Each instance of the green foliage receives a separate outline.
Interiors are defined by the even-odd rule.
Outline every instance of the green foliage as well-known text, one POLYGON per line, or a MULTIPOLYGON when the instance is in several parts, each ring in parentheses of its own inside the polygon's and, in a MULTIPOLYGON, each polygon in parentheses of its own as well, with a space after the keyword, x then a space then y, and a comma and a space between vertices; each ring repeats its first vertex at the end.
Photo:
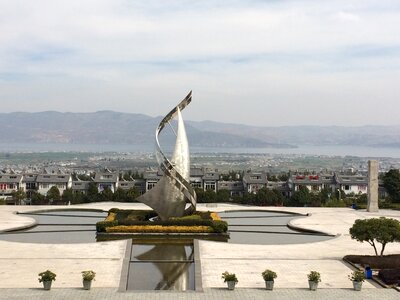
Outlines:
POLYGON ((400 202, 400 171, 395 169, 392 169, 386 173, 383 177, 383 182, 387 192, 394 203, 395 202, 400 202))
POLYGON ((170 218, 170 220, 202 220, 202 217, 200 215, 194 214, 192 215, 190 215, 177 218, 170 218))
POLYGON ((278 177, 279 181, 283 181, 286 182, 289 178, 288 174, 280 174, 278 177))
POLYGON ((214 220, 216 221, 211 221, 211 223, 210 227, 212 227, 214 232, 219 233, 223 233, 227 232, 228 228, 228 226, 227 222, 221 220, 214 220))
POLYGON ((237 180, 242 180, 243 174, 242 176, 242 171, 229 171, 229 173, 221 174, 220 176, 220 180, 226 181, 237 180))
POLYGON ((100 196, 99 198, 100 200, 105 202, 112 201, 113 201, 114 197, 114 193, 112 192, 110 188, 106 187, 108 188, 106 188, 101 192, 99 196, 100 196))
POLYGON ((134 221, 145 221, 149 220, 149 219, 157 216, 157 215, 154 211, 150 210, 125 210, 119 209, 116 211, 112 211, 116 213, 116 219, 119 223, 121 225, 128 225, 124 223, 134 221))
POLYGON ((119 188, 114 192, 113 196, 113 200, 117 202, 127 202, 126 195, 126 191, 121 188, 119 188))
POLYGON ((349 280, 358 282, 362 282, 365 281, 365 275, 363 271, 354 271, 350 274, 352 275, 348 275, 349 280))
POLYGON ((33 193, 31 197, 31 201, 32 205, 43 205, 48 203, 45 196, 39 193, 35 192, 36 193, 33 193))
POLYGON ((135 202, 137 197, 139 196, 139 191, 134 187, 133 187, 128 190, 125 190, 121 188, 118 188, 114 193, 112 197, 113 199, 112 198, 113 201, 122 202, 135 202))
POLYGON ((53 186, 48 190, 47 195, 47 199, 55 201, 59 201, 61 197, 60 192, 57 186, 53 186))
POLYGON ((307 187, 301 186, 300 186, 299 190, 295 192, 294 193, 291 199, 292 203, 295 205, 302 206, 306 206, 311 204, 312 197, 310 192, 307 187))
POLYGON ((311 271, 307 276, 309 281, 317 282, 321 282, 321 276, 319 272, 315 271, 311 271))
POLYGON ((0 199, 0 205, 5 205, 6 203, 5 199, 1 198, 0 199))
POLYGON ((116 213, 121 210, 117 208, 112 208, 107 212, 110 213, 116 213))
POLYGON ((238 280, 235 274, 234 273, 230 273, 227 271, 226 271, 222 273, 222 277, 220 278, 224 279, 224 282, 233 281, 236 283, 238 282, 238 280))
POLYGON ((39 282, 50 281, 55 281, 56 279, 56 274, 49 270, 47 270, 38 274, 39 278, 38 277, 39 282))
POLYGON ((74 196, 73 192, 71 188, 67 188, 69 189, 66 189, 63 193, 61 197, 64 202, 66 203, 71 202, 69 203, 73 203, 75 202, 74 200, 74 196))
POLYGON ((114 220, 116 221, 100 221, 96 223, 96 231, 99 232, 106 232, 106 228, 108 227, 119 226, 118 221, 114 220))
POLYGON ((352 227, 351 227, 349 231, 352 239, 354 239, 360 242, 368 242, 374 249, 375 255, 379 255, 378 254, 376 243, 380 243, 382 245, 380 255, 383 255, 385 248, 387 243, 400 242, 400 222, 394 219, 382 217, 380 218, 364 219, 360 219, 356 220, 352 227))
POLYGON ((197 202, 200 203, 208 203, 223 202, 227 202, 230 200, 230 196, 229 191, 225 190, 221 190, 216 193, 214 190, 208 190, 204 191, 203 189, 199 188, 195 188, 195 190, 197 197, 197 202))
POLYGON ((274 182, 278 182, 279 180, 277 176, 275 175, 267 175, 268 179, 268 181, 274 182))
POLYGON ((78 174, 80 175, 76 175, 77 179, 84 181, 91 181, 92 179, 93 178, 89 175, 83 174, 78 174))
POLYGON ((90 182, 88 186, 87 197, 88 202, 94 202, 98 201, 99 196, 98 189, 95 183, 94 182, 90 182))
POLYGON ((23 189, 19 188, 21 189, 16 190, 18 191, 13 191, 12 194, 13 199, 19 204, 21 204, 21 201, 26 198, 26 194, 23 190, 23 189))
POLYGON ((219 220, 212 220, 210 212, 197 212, 193 215, 176 218, 172 218, 164 221, 160 220, 149 221, 150 218, 157 216, 155 212, 150 210, 122 210, 115 208, 111 208, 108 213, 115 213, 116 217, 114 221, 101 221, 96 223, 96 230, 99 232, 105 232, 107 227, 122 225, 130 226, 139 225, 147 225, 151 226, 155 225, 170 226, 208 226, 212 228, 214 233, 223 233, 228 231, 228 225, 225 221, 219 220))
POLYGON ((221 203, 222 202, 229 202, 230 200, 230 192, 227 190, 218 190, 216 194, 216 201, 221 203))
POLYGON ((94 279, 96 274, 94 271, 90 270, 86 271, 81 271, 83 280, 89 281, 96 280, 94 279))
POLYGON ((277 275, 274 271, 266 269, 266 270, 262 272, 262 276, 265 282, 266 281, 275 281, 273 280, 277 278, 277 275))
POLYGON ((131 181, 133 179, 143 179, 143 174, 141 173, 140 175, 139 172, 137 170, 134 172, 131 170, 129 170, 121 174, 120 175, 120 180, 123 179, 127 181, 131 181))
POLYGON ((348 206, 345 201, 341 200, 333 199, 329 199, 324 205, 324 207, 346 207, 348 206))
POLYGON ((139 190, 137 188, 133 187, 129 189, 126 193, 126 202, 135 202, 137 197, 141 196, 140 195, 139 190))

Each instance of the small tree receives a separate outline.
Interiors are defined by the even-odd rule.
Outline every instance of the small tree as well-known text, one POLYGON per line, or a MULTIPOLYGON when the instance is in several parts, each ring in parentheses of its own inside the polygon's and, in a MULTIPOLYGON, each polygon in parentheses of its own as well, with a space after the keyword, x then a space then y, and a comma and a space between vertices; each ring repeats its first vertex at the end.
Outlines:
POLYGON ((126 191, 119 187, 115 192, 113 196, 113 201, 120 202, 126 202, 127 200, 127 195, 126 191))
POLYGON ((61 196, 60 197, 60 192, 57 186, 53 186, 48 190, 47 194, 47 198, 48 200, 59 201, 61 196))
POLYGON ((301 186, 300 186, 299 190, 293 193, 291 201, 297 206, 303 206, 308 205, 311 203, 312 199, 311 193, 309 191, 307 187, 301 186))
POLYGON ((393 201, 394 202, 400 202, 400 171, 395 169, 392 169, 386 173, 383 177, 383 182, 388 194, 393 201))
POLYGON ((135 202, 135 199, 140 196, 140 194, 137 188, 135 187, 130 188, 127 192, 126 190, 126 201, 129 202, 135 202))
POLYGON ((113 195, 114 197, 113 193, 109 187, 107 187, 100 193, 100 197, 101 201, 113 201, 113 195))
POLYGON ((19 205, 21 205, 21 201, 26 198, 26 194, 23 190, 22 188, 21 188, 17 190, 12 192, 12 196, 15 202, 19 205))
POLYGON ((230 192, 227 190, 218 190, 216 194, 216 201, 219 202, 229 202, 230 198, 230 192))
POLYGON ((43 195, 37 192, 33 192, 35 193, 32 193, 31 200, 31 204, 36 205, 41 205, 46 204, 46 199, 44 198, 47 198, 43 195))
POLYGON ((62 193, 61 199, 66 203, 74 203, 74 196, 73 192, 71 188, 66 188, 68 189, 64 190, 63 195, 62 193))
POLYGON ((400 222, 394 219, 382 217, 381 218, 363 219, 365 220, 360 219, 356 220, 352 227, 351 227, 349 231, 352 239, 356 239, 357 241, 362 242, 366 241, 373 247, 376 255, 378 255, 378 252, 376 243, 380 243, 382 245, 380 253, 381 257, 385 249, 387 243, 400 242, 400 222))
POLYGON ((94 202, 98 201, 99 195, 98 188, 94 182, 90 182, 88 186, 87 197, 87 201, 90 202, 94 202))

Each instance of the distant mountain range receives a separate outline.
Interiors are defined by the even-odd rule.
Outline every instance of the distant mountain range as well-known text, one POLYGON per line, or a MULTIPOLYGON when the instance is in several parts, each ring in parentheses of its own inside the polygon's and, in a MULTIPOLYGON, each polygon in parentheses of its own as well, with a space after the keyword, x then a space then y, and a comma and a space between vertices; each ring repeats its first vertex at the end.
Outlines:
MULTIPOLYGON (((115 144, 150 145, 154 143, 154 134, 161 117, 152 117, 141 114, 124 113, 109 111, 101 111, 93 113, 63 113, 52 111, 33 113, 20 112, 0 114, 0 138, 3 143, 50 143, 99 144, 115 144)), ((303 144, 318 145, 352 145, 400 147, 400 126, 370 126, 354 127, 332 126, 301 126, 261 127, 205 121, 201 122, 186 121, 186 128, 190 144, 197 147, 255 147, 292 148, 303 144)), ((169 133, 163 135, 162 142, 172 145, 173 139, 172 130, 164 130, 169 133)))

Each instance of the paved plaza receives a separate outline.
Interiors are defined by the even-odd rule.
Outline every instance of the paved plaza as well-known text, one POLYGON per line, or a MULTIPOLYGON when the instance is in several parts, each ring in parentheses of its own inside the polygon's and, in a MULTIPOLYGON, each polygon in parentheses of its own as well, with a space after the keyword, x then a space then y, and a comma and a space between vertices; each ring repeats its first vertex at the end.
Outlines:
MULTIPOLYGON (((252 299, 265 298, 267 292, 270 299, 377 299, 395 299, 400 297, 399 293, 392 289, 383 289, 370 281, 364 283, 362 292, 354 292, 351 288, 352 284, 346 276, 353 270, 341 260, 343 256, 349 254, 374 254, 373 249, 369 244, 356 242, 349 237, 348 229, 356 219, 384 216, 400 219, 400 211, 384 210, 374 213, 346 208, 298 208, 272 207, 264 208, 224 204, 212 205, 198 204, 198 210, 224 211, 229 210, 261 210, 293 212, 311 215, 292 220, 291 226, 306 229, 310 229, 337 235, 329 240, 315 243, 280 245, 254 245, 221 243, 206 241, 199 242, 203 292, 174 293, 170 292, 116 292, 119 285, 122 267, 126 249, 126 241, 78 244, 35 244, 0 241, 0 260, 2 268, 0 270, 0 298, 5 299, 82 299, 212 299, 252 299), (37 278, 37 273, 47 269, 54 271, 58 275, 50 292, 41 290, 37 278), (266 267, 279 273, 275 285, 276 289, 272 292, 265 291, 261 273, 266 267), (93 268, 97 274, 92 291, 82 291, 80 271, 93 268), (221 273, 226 270, 236 273, 239 281, 235 292, 227 291, 221 278, 221 273), (321 272, 322 281, 317 292, 307 290, 307 274, 311 269, 321 272)), ((25 211, 53 209, 58 207, 22 206, 1 206, 0 211, 0 231, 31 226, 35 221, 31 218, 14 214, 15 211, 25 211)), ((107 210, 112 207, 133 207, 138 209, 146 207, 140 204, 96 203, 76 206, 72 208, 93 208, 107 210)), ((400 243, 387 245, 386 254, 400 253, 400 243)))
POLYGON ((207 289, 203 292, 173 292, 163 291, 141 292, 119 292, 115 289, 98 288, 88 291, 73 288, 71 289, 53 289, 50 291, 45 291, 41 289, 1 289, 0 299, 8 299, 53 300, 90 299, 102 300, 109 299, 123 300, 127 299, 144 300, 217 300, 229 299, 240 300, 275 299, 325 299, 329 300, 374 299, 384 300, 395 299, 399 299, 399 293, 391 289, 383 289, 363 290, 357 293, 351 289, 320 289, 314 292, 307 289, 276 289, 271 292, 264 289, 242 289, 238 288, 233 291, 229 291, 226 289, 207 289))

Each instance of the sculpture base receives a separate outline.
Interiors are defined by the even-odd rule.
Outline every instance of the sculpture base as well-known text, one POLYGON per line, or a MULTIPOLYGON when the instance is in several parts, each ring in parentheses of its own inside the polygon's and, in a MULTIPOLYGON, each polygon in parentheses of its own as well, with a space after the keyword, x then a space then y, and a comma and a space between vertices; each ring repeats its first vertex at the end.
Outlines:
POLYGON ((229 239, 228 226, 226 222, 221 220, 216 213, 208 212, 196 212, 192 215, 176 218, 171 218, 167 220, 156 220, 154 211, 146 210, 127 210, 111 209, 106 219, 96 224, 97 233, 96 240, 101 241, 132 238, 135 244, 136 239, 140 243, 148 241, 152 243, 157 240, 168 241, 201 239, 221 241, 226 241, 229 239))

